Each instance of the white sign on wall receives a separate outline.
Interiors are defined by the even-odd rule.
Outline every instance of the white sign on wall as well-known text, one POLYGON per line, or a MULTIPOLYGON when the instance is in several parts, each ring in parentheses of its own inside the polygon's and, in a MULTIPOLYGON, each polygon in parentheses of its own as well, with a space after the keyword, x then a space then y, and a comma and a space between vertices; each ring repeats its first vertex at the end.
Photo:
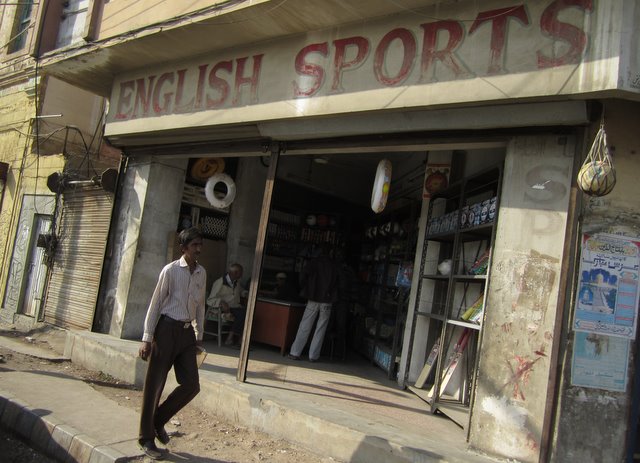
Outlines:
POLYGON ((576 386, 603 389, 620 392, 626 391, 629 345, 629 340, 616 337, 592 333, 576 332, 574 340, 571 376, 571 385, 576 386))

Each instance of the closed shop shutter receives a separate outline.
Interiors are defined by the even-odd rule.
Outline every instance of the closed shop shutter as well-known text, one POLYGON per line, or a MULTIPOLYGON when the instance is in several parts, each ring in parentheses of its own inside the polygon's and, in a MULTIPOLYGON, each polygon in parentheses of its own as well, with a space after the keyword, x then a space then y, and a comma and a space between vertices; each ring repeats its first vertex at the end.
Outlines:
POLYGON ((91 329, 96 305, 113 203, 113 195, 97 187, 68 190, 63 195, 63 208, 57 232, 58 240, 55 258, 47 288, 45 306, 45 322, 61 327, 77 329, 91 329))

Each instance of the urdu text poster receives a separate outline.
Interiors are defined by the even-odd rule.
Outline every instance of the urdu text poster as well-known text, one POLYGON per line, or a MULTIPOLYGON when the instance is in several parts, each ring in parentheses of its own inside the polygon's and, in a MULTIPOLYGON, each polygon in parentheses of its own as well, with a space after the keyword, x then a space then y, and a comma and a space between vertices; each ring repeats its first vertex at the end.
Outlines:
POLYGON ((573 324, 573 330, 578 331, 620 337, 628 339, 635 339, 637 318, 640 251, 640 242, 631 238, 617 235, 599 234, 592 235, 583 234, 580 267, 580 278, 573 324))

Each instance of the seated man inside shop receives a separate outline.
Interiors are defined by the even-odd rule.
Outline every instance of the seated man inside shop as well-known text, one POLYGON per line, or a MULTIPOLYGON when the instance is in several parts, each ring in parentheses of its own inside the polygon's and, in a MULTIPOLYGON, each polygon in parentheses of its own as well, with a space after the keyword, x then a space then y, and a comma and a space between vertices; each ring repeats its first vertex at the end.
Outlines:
POLYGON ((299 298, 299 291, 295 283, 292 278, 288 278, 287 274, 283 272, 276 273, 276 283, 272 290, 265 290, 261 291, 261 295, 272 297, 276 299, 288 301, 297 301, 299 298))
POLYGON ((225 341, 225 345, 239 347, 240 340, 243 332, 246 313, 246 309, 241 302, 241 296, 242 290, 239 281, 243 274, 243 268, 238 262, 230 265, 228 271, 224 276, 217 279, 213 284, 206 302, 208 308, 218 308, 222 313, 231 314, 233 318, 231 329, 225 341))

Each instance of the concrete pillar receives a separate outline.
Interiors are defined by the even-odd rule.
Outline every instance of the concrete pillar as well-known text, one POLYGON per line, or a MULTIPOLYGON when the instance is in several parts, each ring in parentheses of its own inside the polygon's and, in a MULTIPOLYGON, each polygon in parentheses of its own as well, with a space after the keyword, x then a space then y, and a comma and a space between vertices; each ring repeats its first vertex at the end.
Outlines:
POLYGON ((507 147, 499 216, 493 252, 492 266, 478 370, 476 397, 473 407, 470 434, 470 445, 480 450, 525 462, 538 462, 550 369, 549 354, 554 341, 553 337, 561 269, 575 145, 572 136, 539 136, 515 137, 507 147))
POLYGON ((237 262, 244 266, 244 276, 241 282, 243 287, 248 288, 248 280, 252 277, 250 273, 253 265, 257 235, 268 167, 264 166, 259 157, 239 158, 238 168, 235 180, 237 191, 236 199, 232 203, 229 229, 227 239, 227 247, 228 251, 227 264, 237 262))
POLYGON ((105 268, 108 273, 98 314, 98 326, 100 331, 125 339, 140 339, 143 331, 143 324, 151 295, 155 287, 160 270, 167 262, 168 238, 170 233, 175 231, 178 223, 181 199, 188 160, 141 157, 129 160, 117 209, 113 212, 117 217, 109 263, 105 268))

